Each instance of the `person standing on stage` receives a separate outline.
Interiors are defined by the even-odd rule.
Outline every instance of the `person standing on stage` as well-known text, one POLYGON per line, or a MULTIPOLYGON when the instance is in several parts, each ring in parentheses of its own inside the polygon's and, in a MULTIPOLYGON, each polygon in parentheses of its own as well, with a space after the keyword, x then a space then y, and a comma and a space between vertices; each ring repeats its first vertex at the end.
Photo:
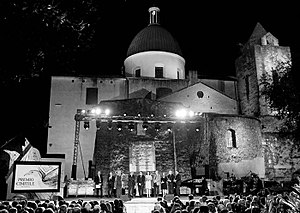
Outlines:
POLYGON ((165 172, 162 173, 161 182, 162 195, 164 198, 167 193, 167 178, 165 174, 165 172))
POLYGON ((103 177, 100 170, 97 173, 97 174, 94 179, 95 187, 96 196, 99 197, 99 193, 100 191, 100 196, 102 199, 103 195, 103 177))
POLYGON ((135 196, 134 192, 135 182, 135 176, 133 172, 131 172, 128 176, 128 196, 131 198, 135 196))
POLYGON ((175 196, 180 196, 180 192, 181 180, 181 176, 179 172, 177 171, 175 171, 175 196))
POLYGON ((145 185, 147 198, 148 198, 151 196, 152 182, 152 178, 153 180, 152 176, 149 171, 148 171, 145 177, 145 185))
POLYGON ((154 197, 158 197, 159 195, 159 190, 161 186, 161 176, 157 170, 156 169, 153 179, 154 195, 154 197))
POLYGON ((138 190, 140 198, 141 197, 143 197, 143 193, 145 185, 145 177, 142 172, 140 172, 137 178, 138 190))
POLYGON ((201 191, 201 195, 207 195, 208 191, 208 184, 206 179, 204 176, 200 179, 202 179, 201 183, 202 183, 201 191))
POLYGON ((114 188, 116 191, 116 198, 120 198, 122 193, 122 174, 120 169, 119 171, 118 169, 117 174, 115 178, 114 188))
POLYGON ((112 197, 113 193, 114 184, 115 180, 115 177, 114 177, 112 172, 110 172, 107 180, 108 195, 108 197, 112 197))
POLYGON ((168 176, 167 174, 168 188, 168 193, 170 194, 174 194, 174 185, 175 177, 172 171, 170 169, 168 176))

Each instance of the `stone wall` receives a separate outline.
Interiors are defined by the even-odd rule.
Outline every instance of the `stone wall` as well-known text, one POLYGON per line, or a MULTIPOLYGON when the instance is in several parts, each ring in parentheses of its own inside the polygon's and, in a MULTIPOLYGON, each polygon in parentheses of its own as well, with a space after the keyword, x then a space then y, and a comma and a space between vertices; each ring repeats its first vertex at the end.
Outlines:
MULTIPOLYGON (((264 158, 262 150, 262 137, 260 127, 260 121, 255 118, 242 116, 216 115, 218 114, 208 116, 208 134, 210 145, 210 165, 218 169, 218 176, 225 177, 224 173, 228 172, 234 174, 238 177, 246 176, 250 172, 256 172, 260 177, 264 178, 265 171, 264 164, 264 158), (235 144, 231 145, 233 140, 235 144)), ((212 175, 215 171, 211 171, 212 175)))
POLYGON ((206 114, 194 120, 189 122, 166 123, 162 121, 160 129, 156 131, 154 123, 150 122, 146 131, 141 130, 141 124, 135 122, 135 127, 133 131, 128 130, 128 121, 122 121, 122 130, 118 131, 116 127, 117 123, 113 123, 111 130, 107 130, 107 122, 102 122, 97 134, 95 143, 94 162, 97 170, 101 170, 104 174, 105 182, 109 171, 117 171, 119 168, 125 174, 124 182, 126 187, 126 178, 129 173, 129 151, 131 144, 142 142, 153 142, 155 149, 155 156, 156 168, 160 173, 164 172, 168 173, 169 170, 174 171, 175 167, 174 152, 174 145, 173 141, 175 140, 176 159, 177 170, 182 174, 183 181, 196 175, 200 168, 210 168, 205 171, 206 178, 215 179, 219 177, 224 177, 224 172, 234 173, 238 177, 244 176, 251 171, 261 175, 259 176, 265 178, 265 166, 263 150, 262 137, 259 120, 255 118, 242 116, 213 114, 206 114), (232 140, 232 129, 234 132, 236 143, 236 147, 228 147, 228 143, 232 140), (168 131, 168 127, 172 127, 172 131, 168 131))
POLYGON ((265 98, 261 93, 261 79, 263 74, 267 73, 272 76, 272 72, 278 64, 282 63, 291 62, 291 57, 290 48, 286 47, 270 45, 263 45, 257 44, 255 45, 245 45, 241 56, 237 59, 235 64, 236 68, 236 74, 238 81, 238 92, 240 101, 241 113, 245 115, 255 116, 266 115, 270 114, 271 111, 268 103, 266 103, 265 98))
POLYGON ((240 110, 241 114, 251 116, 259 116, 259 94, 257 77, 255 59, 254 51, 253 47, 249 47, 249 48, 244 50, 245 52, 237 59, 235 63, 236 69, 236 73, 238 84, 238 95, 240 103, 240 110))
POLYGON ((185 180, 191 178, 191 168, 194 167, 208 164, 207 153, 207 149, 204 148, 203 138, 204 132, 204 120, 200 119, 199 121, 192 123, 161 123, 161 127, 157 132, 153 123, 149 123, 149 126, 145 134, 139 134, 140 130, 138 129, 140 125, 136 123, 134 131, 130 131, 127 127, 129 122, 122 122, 122 130, 118 131, 116 127, 117 123, 113 123, 111 130, 107 130, 107 122, 102 122, 96 135, 94 157, 95 170, 101 170, 104 175, 104 186, 106 186, 106 182, 107 176, 110 171, 114 172, 120 169, 124 175, 124 184, 127 185, 127 176, 129 173, 129 150, 132 143, 136 143, 144 141, 153 142, 155 147, 156 168, 160 173, 164 172, 167 174, 170 169, 174 172, 175 165, 174 162, 174 145, 173 140, 175 140, 177 170, 182 174, 182 179, 185 180), (172 131, 168 131, 168 127, 172 127, 172 131))

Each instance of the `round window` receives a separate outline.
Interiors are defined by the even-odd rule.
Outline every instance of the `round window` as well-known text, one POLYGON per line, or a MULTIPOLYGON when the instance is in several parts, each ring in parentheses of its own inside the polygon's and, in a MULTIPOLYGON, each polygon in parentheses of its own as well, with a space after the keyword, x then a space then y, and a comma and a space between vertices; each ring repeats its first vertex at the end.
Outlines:
POLYGON ((202 91, 198 91, 197 94, 198 98, 203 98, 204 97, 204 93, 202 91))

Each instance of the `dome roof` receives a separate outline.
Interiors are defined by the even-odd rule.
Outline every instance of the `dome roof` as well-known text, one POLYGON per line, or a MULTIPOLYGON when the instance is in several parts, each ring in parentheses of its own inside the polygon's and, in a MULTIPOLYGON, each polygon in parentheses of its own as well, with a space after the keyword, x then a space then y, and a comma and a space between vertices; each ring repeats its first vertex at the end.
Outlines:
POLYGON ((127 57, 134 54, 147 51, 163 51, 177 54, 181 56, 182 56, 182 53, 178 43, 175 39, 166 29, 162 27, 158 24, 150 24, 139 32, 134 38, 131 43, 128 49, 127 53, 127 57))

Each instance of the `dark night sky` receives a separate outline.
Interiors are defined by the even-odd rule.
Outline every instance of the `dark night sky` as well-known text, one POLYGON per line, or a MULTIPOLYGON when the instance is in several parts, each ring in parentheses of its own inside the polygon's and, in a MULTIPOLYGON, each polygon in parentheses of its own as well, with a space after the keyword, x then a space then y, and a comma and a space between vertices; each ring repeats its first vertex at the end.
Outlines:
MULTIPOLYGON (((160 24, 171 33, 179 43, 186 61, 186 70, 196 70, 204 74, 235 75, 234 61, 239 55, 239 48, 238 43, 244 44, 250 36, 257 22, 260 22, 265 29, 279 39, 279 45, 284 46, 291 46, 292 56, 295 61, 299 56, 300 45, 298 41, 299 36, 297 19, 299 20, 291 4, 276 5, 272 2, 265 3, 250 1, 246 3, 230 4, 227 2, 220 3, 213 1, 209 3, 202 4, 198 1, 175 1, 165 0, 163 1, 157 1, 154 5, 160 8, 160 24)), ((134 36, 141 30, 148 25, 149 17, 148 8, 153 5, 153 1, 139 0, 140 1, 128 0, 105 4, 96 32, 96 48, 84 56, 78 63, 82 66, 89 70, 94 70, 98 73, 105 74, 120 74, 120 70, 125 58, 126 52, 134 36)))

